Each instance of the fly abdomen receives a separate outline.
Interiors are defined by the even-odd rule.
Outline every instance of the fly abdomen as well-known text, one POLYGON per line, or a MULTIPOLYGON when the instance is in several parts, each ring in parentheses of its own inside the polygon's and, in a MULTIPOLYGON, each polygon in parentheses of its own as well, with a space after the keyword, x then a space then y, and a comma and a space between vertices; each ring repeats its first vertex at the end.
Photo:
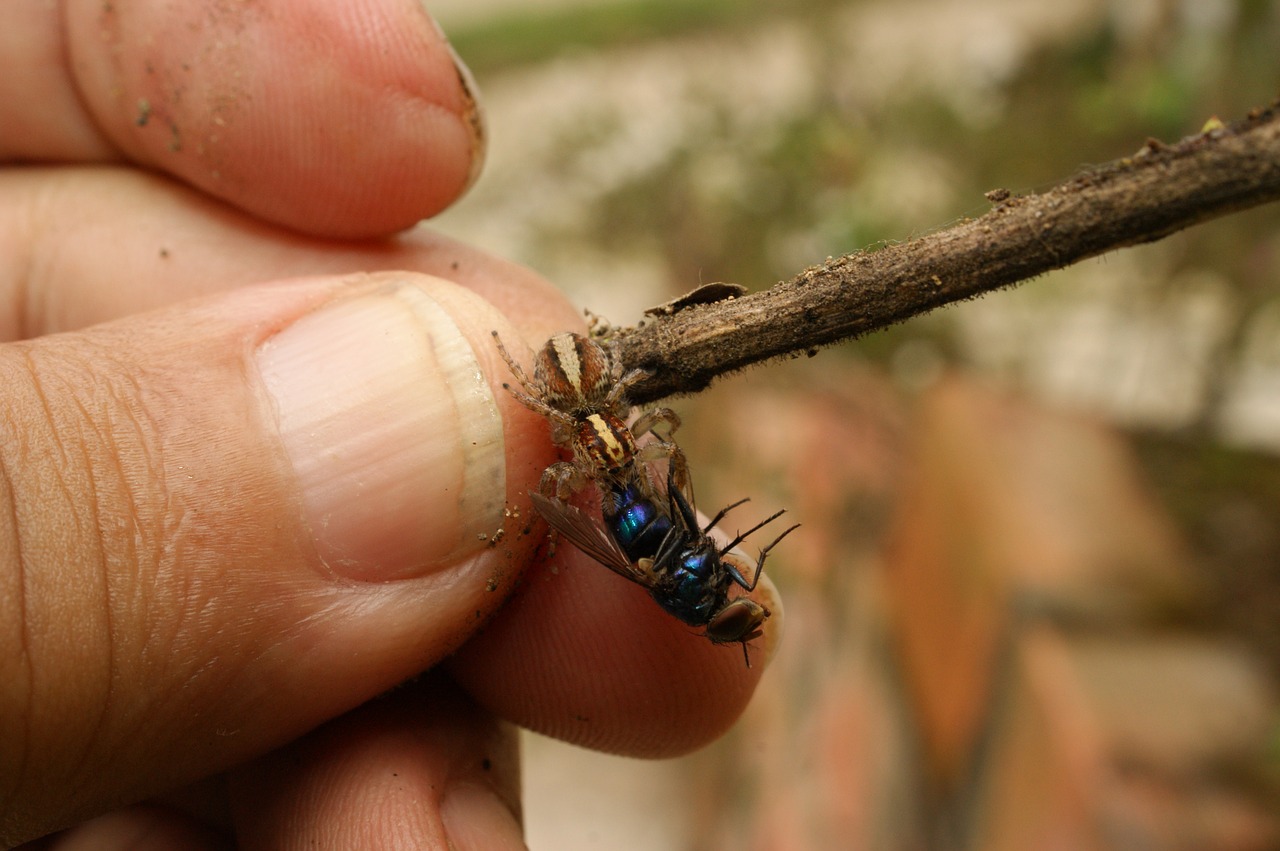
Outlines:
POLYGON ((615 539, 632 562, 655 557, 672 529, 672 519, 657 507, 652 500, 646 499, 635 485, 630 485, 621 490, 613 489, 610 495, 611 511, 606 510, 606 518, 615 539))

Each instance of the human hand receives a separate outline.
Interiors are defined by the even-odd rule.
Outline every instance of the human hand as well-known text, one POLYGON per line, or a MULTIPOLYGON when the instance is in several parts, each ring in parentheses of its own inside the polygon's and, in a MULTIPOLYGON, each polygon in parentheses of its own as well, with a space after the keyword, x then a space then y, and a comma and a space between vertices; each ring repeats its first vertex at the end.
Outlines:
POLYGON ((275 2, 265 4, 22 4, 10 10, 0 46, 0 279, 0 817, 0 844, 9 845, 64 827, 53 847, 377 847, 392 843, 494 848, 519 843, 518 761, 512 723, 586 746, 642 756, 676 755, 714 739, 742 711, 762 668, 745 668, 736 646, 716 648, 661 612, 646 595, 564 546, 557 575, 532 564, 542 527, 521 535, 530 510, 525 494, 554 456, 543 423, 500 390, 507 373, 488 332, 538 341, 580 319, 540 277, 422 229, 395 233, 452 202, 479 166, 478 118, 444 40, 418 5, 275 2), (432 673, 375 701, 371 699, 428 668, 432 673), (506 525, 500 545, 481 541, 506 525))

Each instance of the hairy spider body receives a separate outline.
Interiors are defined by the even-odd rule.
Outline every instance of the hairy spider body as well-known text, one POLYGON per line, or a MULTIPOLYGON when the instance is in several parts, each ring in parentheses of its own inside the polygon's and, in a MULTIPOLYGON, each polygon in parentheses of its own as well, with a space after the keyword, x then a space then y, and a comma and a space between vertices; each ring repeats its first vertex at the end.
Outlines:
POLYGON ((681 421, 669 408, 656 408, 644 414, 629 428, 624 420, 632 408, 626 398, 626 389, 647 375, 642 369, 623 373, 621 366, 600 343, 570 331, 555 335, 535 354, 533 376, 529 377, 507 350, 495 331, 493 335, 500 353, 523 390, 503 385, 519 402, 549 420, 552 442, 573 452, 573 460, 553 463, 544 471, 538 490, 545 496, 566 500, 589 481, 602 482, 602 493, 610 482, 626 483, 635 480, 649 490, 648 474, 641 472, 638 463, 666 457, 681 484, 688 478, 683 452, 669 439, 681 421), (637 443, 637 438, 652 433, 656 440, 641 447, 637 443), (658 427, 665 427, 665 437, 657 433, 658 427))

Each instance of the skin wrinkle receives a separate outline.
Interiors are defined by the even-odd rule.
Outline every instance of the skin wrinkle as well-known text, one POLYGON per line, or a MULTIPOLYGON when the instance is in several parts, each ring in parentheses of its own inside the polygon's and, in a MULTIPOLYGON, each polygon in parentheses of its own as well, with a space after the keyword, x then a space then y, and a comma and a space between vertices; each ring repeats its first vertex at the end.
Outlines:
MULTIPOLYGON (((202 629, 186 629, 206 619, 212 595, 192 592, 197 572, 173 569, 183 522, 175 519, 181 502, 170 487, 163 452, 148 451, 144 458, 131 449, 164 450, 164 441, 145 438, 159 431, 156 421, 137 415, 150 409, 138 402, 151 384, 111 370, 88 401, 73 397, 81 428, 102 422, 82 444, 105 450, 105 458, 89 457, 84 460, 91 493, 111 495, 111 504, 124 504, 124 512, 104 513, 102 496, 94 496, 90 528, 99 536, 105 607, 104 623, 108 640, 107 678, 99 718, 87 741, 115 743, 112 748, 124 747, 129 741, 158 735, 151 719, 167 714, 156 707, 183 700, 192 684, 207 692, 218 684, 199 682, 209 671, 220 672, 219 680, 234 677, 214 655, 175 651, 183 635, 203 635, 202 629), (166 578, 163 600, 177 604, 163 611, 154 605, 135 619, 152 625, 142 631, 144 639, 127 647, 114 640, 116 618, 129 607, 148 603, 140 589, 160 586, 160 576, 166 578), (124 677, 172 683, 170 689, 148 691, 145 702, 117 705, 117 694, 124 677), (153 674, 174 658, 193 658, 206 657, 205 664, 172 679, 153 674), (127 458, 152 473, 138 472, 124 466, 101 461, 127 458), (160 527, 153 532, 143 513, 154 516, 160 527), (123 652, 133 661, 122 666, 123 652), (154 486, 140 491, 141 484, 154 486)), ((111 357, 109 342, 95 346, 93 357, 101 374, 103 360, 111 357)), ((92 787, 99 778, 83 769, 79 788, 92 787)), ((179 727, 186 714, 173 713, 179 727)), ((161 375, 160 393, 166 388, 161 375)))
POLYGON ((172 658, 201 661, 193 667, 179 670, 180 676, 151 678, 171 685, 163 691, 151 691, 149 704, 137 712, 137 723, 130 734, 156 735, 153 718, 171 717, 173 722, 168 728, 176 732, 167 738, 177 741, 188 735, 189 728, 182 725, 191 718, 189 711, 165 712, 162 707, 166 704, 184 706, 189 703, 191 694, 215 694, 225 692, 235 681, 240 683, 239 689, 244 690, 245 672, 263 657, 288 644, 295 634, 292 629, 258 652, 230 654, 206 650, 208 644, 218 641, 222 630, 208 630, 201 625, 206 619, 227 622, 227 618, 209 614, 216 611, 219 601, 216 593, 205 593, 199 589, 213 585, 201 581, 198 571, 175 571, 181 575, 182 587, 171 590, 181 604, 161 641, 154 630, 143 650, 154 648, 164 651, 159 655, 160 664, 172 658), (203 638, 203 642, 194 641, 197 636, 203 638))
MULTIPOLYGON (((108 596, 115 587, 128 594, 133 588, 131 604, 146 606, 148 599, 137 590, 161 586, 161 576, 165 579, 163 602, 175 603, 164 613, 151 606, 139 620, 150 624, 145 641, 137 646, 137 671, 133 674, 163 683, 171 679, 147 673, 175 658, 206 658, 201 666, 174 679, 170 689, 149 692, 147 705, 135 707, 126 717, 117 712, 113 727, 115 741, 126 742, 136 736, 154 734, 150 718, 167 714, 155 708, 171 702, 180 702, 188 687, 197 683, 210 671, 218 672, 222 659, 195 650, 177 651, 184 635, 204 635, 198 624, 207 619, 209 610, 216 605, 216 594, 199 592, 198 571, 177 569, 174 557, 185 534, 183 503, 170 486, 170 470, 165 441, 146 437, 163 433, 156 421, 147 414, 156 407, 139 403, 146 388, 134 373, 114 371, 106 393, 105 420, 109 428, 100 434, 101 444, 111 446, 110 458, 133 457, 143 471, 117 469, 121 493, 128 508, 119 531, 98 525, 102 540, 116 543, 118 550, 106 556, 108 596), (144 522, 142 505, 151 507, 160 527, 144 522), (143 447, 145 453, 128 453, 130 446, 143 447), (143 484, 152 486, 145 493, 139 489, 143 484), (113 534, 127 530, 132 534, 113 534), (122 441, 121 434, 132 439, 122 441)), ((112 598, 123 605, 119 590, 112 598)), ((224 679, 233 677, 230 671, 221 672, 224 679)), ((111 605, 112 614, 120 607, 111 605)))
MULTIPOLYGON (((17 501, 8 469, 6 453, 0 451, 0 480, 8 516, 11 548, 18 580, 13 583, 17 593, 16 610, 12 613, 19 638, 18 659, 9 662, 25 670, 23 707, 21 711, 20 721, 24 734, 15 738, 21 745, 8 787, 0 790, 0 802, 12 796, 26 771, 30 754, 28 746, 31 740, 31 724, 34 717, 34 669, 32 659, 32 637, 30 633, 30 620, 27 608, 27 571, 22 556, 22 540, 17 512, 17 501)), ((9 807, 0 807, 0 812, 7 812, 9 807)), ((10 679, 7 685, 14 688, 14 681, 10 679)))
POLYGON ((178 606, 163 641, 158 641, 157 632, 151 631, 152 639, 147 646, 152 647, 159 644, 167 649, 167 657, 205 660, 179 678, 154 678, 161 682, 170 681, 172 686, 163 692, 153 692, 152 704, 180 703, 183 695, 190 689, 198 689, 207 677, 220 671, 223 680, 235 679, 246 665, 242 659, 238 665, 228 666, 226 658, 201 650, 188 636, 206 634, 199 626, 211 610, 216 612, 216 595, 204 593, 203 588, 208 584, 199 582, 196 572, 175 571, 182 586, 172 589, 183 605, 178 606))
MULTIPOLYGON (((102 601, 102 623, 105 640, 105 689, 97 703, 97 711, 91 723, 85 726, 80 738, 81 744, 75 759, 68 761, 68 773, 76 779, 69 797, 73 799, 90 785, 94 779, 86 767, 93 764, 93 747, 110 727, 108 721, 114 701, 117 664, 114 643, 114 601, 101 510, 103 500, 95 465, 88 449, 101 441, 79 439, 84 436, 102 438, 95 428, 95 419, 79 395, 71 394, 75 412, 80 417, 75 429, 60 428, 65 423, 55 419, 44 385, 33 365, 33 388, 40 397, 54 436, 60 438, 69 431, 73 439, 55 441, 63 450, 64 461, 69 457, 64 444, 85 447, 81 454, 85 479, 84 492, 88 498, 77 513, 78 519, 88 514, 87 525, 98 531, 90 548, 101 591, 96 597, 102 601)), ((86 558, 85 571, 76 578, 87 576, 89 572, 86 558)), ((76 537, 82 541, 86 536, 81 534, 76 537)), ((65 488, 65 479, 59 477, 65 488)))
MULTIPOLYGON (((123 464, 125 446, 117 437, 119 423, 139 425, 133 414, 135 406, 129 404, 130 396, 117 386, 118 379, 124 377, 136 392, 139 384, 126 371, 118 372, 113 370, 104 390, 105 398, 100 401, 101 412, 91 412, 75 397, 86 425, 94 430, 95 444, 103 450, 101 458, 92 460, 114 462, 114 470, 106 464, 87 463, 94 508, 93 518, 99 541, 103 542, 101 565, 104 594, 104 621, 106 629, 109 679, 102 705, 103 709, 91 741, 103 739, 125 742, 144 734, 145 712, 134 711, 135 724, 127 725, 121 723, 129 719, 118 710, 116 696, 120 675, 117 663, 117 650, 121 643, 116 636, 115 616, 127 595, 132 597, 130 605, 147 600, 138 590, 153 584, 143 580, 144 564, 142 556, 152 550, 139 542, 144 526, 139 520, 139 499, 123 464), (113 489, 120 497, 111 501, 121 506, 119 529, 108 529, 101 507, 99 482, 113 477, 120 485, 113 489), (105 730, 111 731, 107 737, 96 734, 105 730)), ((147 630, 148 640, 140 649, 142 657, 156 638, 154 630, 147 630)), ((138 439, 138 446, 149 447, 148 441, 138 439)), ((143 476, 142 481, 158 481, 150 476, 143 476)), ((150 453, 143 453, 148 461, 150 453)))
MULTIPOLYGON (((84 547, 74 577, 80 583, 95 573, 100 589, 93 597, 101 602, 101 621, 89 625, 100 638, 89 645, 99 658, 97 695, 83 692, 76 754, 66 754, 65 794, 73 801, 100 779, 88 767, 95 764, 94 751, 102 741, 128 741, 119 735, 119 713, 115 711, 119 664, 114 640, 116 607, 121 601, 111 570, 113 560, 107 546, 109 542, 125 543, 126 536, 105 527, 104 491, 111 490, 110 481, 127 482, 117 462, 114 478, 110 468, 99 463, 89 448, 113 446, 111 433, 95 428, 97 410, 77 394, 70 394, 72 406, 61 408, 61 416, 52 401, 56 393, 44 383, 37 347, 27 347, 26 354, 32 395, 39 403, 62 464, 51 465, 65 503, 69 503, 71 492, 82 492, 88 496, 75 515, 83 520, 83 528, 75 537, 84 547), (63 473, 63 469, 82 472, 85 478, 73 489, 63 473), (71 447, 86 447, 75 462, 71 462, 71 447), (87 710, 95 704, 97 709, 90 721, 87 710)), ((136 503, 127 485, 125 498, 134 529, 138 529, 136 503)), ((128 407, 120 405, 112 384, 104 401, 109 412, 128 407)), ((112 451, 103 456, 113 460, 119 455, 112 451)), ((48 564, 50 570, 64 569, 60 565, 48 564)), ((79 370, 95 372, 85 363, 79 370)), ((115 422, 115 418, 107 416, 105 422, 115 422)))
MULTIPOLYGON (((21 353, 23 370, 29 380, 29 395, 39 408, 50 434, 57 435, 58 431, 49 397, 39 376, 39 371, 34 346, 19 347, 21 353)), ((29 660, 33 660, 39 652, 40 640, 35 634, 31 616, 24 607, 24 621, 27 625, 25 632, 29 660)), ((19 569, 23 577, 24 584, 38 566, 36 555, 25 559, 19 550, 19 569)), ((30 744, 38 740, 33 731, 37 729, 34 712, 29 712, 26 717, 28 734, 23 740, 30 744)), ((29 669, 33 676, 29 693, 33 702, 38 689, 34 674, 35 668, 34 661, 29 661, 29 669)), ((55 465, 56 484, 65 496, 68 491, 65 480, 60 474, 60 467, 55 465)), ((53 440, 53 445, 60 454, 60 459, 65 463, 67 456, 61 441, 53 440)), ((21 529, 21 519, 16 516, 17 502, 15 498, 15 529, 21 529)), ((24 763, 31 755, 29 746, 24 752, 24 763)), ((24 586, 24 601, 29 597, 24 586)))

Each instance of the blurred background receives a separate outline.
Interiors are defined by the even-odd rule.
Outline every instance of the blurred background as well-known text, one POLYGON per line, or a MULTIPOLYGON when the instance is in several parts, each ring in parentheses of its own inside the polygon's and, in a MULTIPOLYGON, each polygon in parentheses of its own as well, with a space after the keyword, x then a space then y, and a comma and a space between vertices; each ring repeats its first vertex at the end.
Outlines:
MULTIPOLYGON (((528 736, 525 781, 529 846, 544 849, 1280 849, 1280 256, 1280 210, 1275 205, 1218 220, 1145 247, 1117 252, 806 358, 754 368, 693 399, 675 400, 703 511, 749 495, 760 512, 785 506, 804 527, 770 555, 768 568, 786 600, 786 636, 745 717, 722 742, 684 759, 649 763, 596 754, 528 736)), ((1169 141, 1196 133, 1211 116, 1232 120, 1280 95, 1280 3, 1273 0, 502 0, 437 0, 428 4, 478 79, 492 138, 487 171, 468 197, 434 223, 444 231, 538 269, 582 305, 620 325, 701 283, 729 280, 759 290, 829 256, 913 237, 987 210, 987 189, 1042 190, 1087 165, 1133 154, 1149 136, 1169 141)))

